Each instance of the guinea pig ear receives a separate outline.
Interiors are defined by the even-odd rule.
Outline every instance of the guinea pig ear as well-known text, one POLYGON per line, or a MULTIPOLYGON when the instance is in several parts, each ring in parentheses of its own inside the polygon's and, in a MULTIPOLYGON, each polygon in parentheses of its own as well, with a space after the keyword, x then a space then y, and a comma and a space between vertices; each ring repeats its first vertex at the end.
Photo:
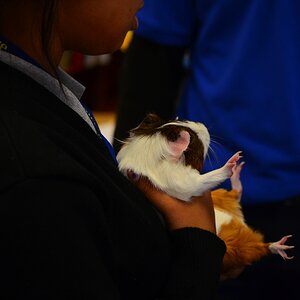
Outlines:
POLYGON ((154 123, 161 122, 162 120, 159 116, 153 113, 148 113, 144 119, 143 122, 150 123, 154 123))
POLYGON ((187 149, 190 142, 190 135, 187 131, 183 130, 179 133, 179 137, 173 142, 169 142, 170 149, 173 155, 178 159, 182 156, 183 152, 187 149))
POLYGON ((148 114, 137 127, 132 129, 130 132, 130 134, 131 136, 136 135, 147 135, 152 134, 156 132, 158 127, 162 125, 164 122, 161 118, 154 114, 148 114))

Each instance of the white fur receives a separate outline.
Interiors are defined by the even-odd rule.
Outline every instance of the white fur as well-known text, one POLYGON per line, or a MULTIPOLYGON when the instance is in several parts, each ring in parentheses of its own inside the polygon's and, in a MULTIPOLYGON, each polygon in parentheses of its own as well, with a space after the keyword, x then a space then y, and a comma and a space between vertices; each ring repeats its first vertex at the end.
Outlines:
MULTIPOLYGON (((156 187, 172 196, 182 200, 187 201, 193 196, 199 196, 210 189, 215 187, 223 181, 231 176, 231 170, 225 167, 212 171, 202 175, 196 170, 184 164, 184 152, 179 159, 174 156, 171 150, 170 142, 158 132, 150 136, 131 136, 123 146, 117 156, 120 171, 127 177, 127 170, 132 170, 135 174, 146 176, 156 187)), ((210 139, 209 134, 205 126, 201 123, 189 122, 171 122, 162 126, 175 125, 188 127, 196 133, 203 143, 206 155, 209 145, 210 139)))
POLYGON ((214 210, 215 214, 216 230, 216 234, 218 235, 220 231, 222 226, 228 224, 232 221, 233 216, 229 214, 224 211, 220 210, 215 208, 214 210))

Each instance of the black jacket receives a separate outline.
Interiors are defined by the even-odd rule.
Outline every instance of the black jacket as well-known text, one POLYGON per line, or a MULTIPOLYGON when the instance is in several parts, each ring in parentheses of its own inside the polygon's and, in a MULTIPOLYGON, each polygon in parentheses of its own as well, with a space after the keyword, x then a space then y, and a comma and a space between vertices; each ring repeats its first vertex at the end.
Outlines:
POLYGON ((224 244, 213 234, 199 229, 187 228, 168 233, 158 214, 143 195, 121 174, 102 141, 76 113, 39 84, 22 73, 0 62, 0 228, 1 234, 0 299, 212 299, 216 289, 221 261, 225 250, 224 244))

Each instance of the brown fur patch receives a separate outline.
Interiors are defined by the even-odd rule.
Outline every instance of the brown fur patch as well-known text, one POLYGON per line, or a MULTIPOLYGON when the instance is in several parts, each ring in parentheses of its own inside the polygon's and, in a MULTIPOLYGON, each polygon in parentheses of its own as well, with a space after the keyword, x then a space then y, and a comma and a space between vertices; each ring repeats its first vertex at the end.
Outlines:
POLYGON ((185 152, 185 164, 190 166, 200 172, 202 170, 204 158, 204 147, 202 142, 195 133, 195 132, 188 128, 184 129, 189 132, 190 136, 190 143, 187 150, 185 152))
POLYGON ((139 125, 138 127, 131 130, 130 133, 138 136, 141 135, 152 135, 156 133, 157 132, 157 128, 164 124, 165 122, 156 115, 154 114, 148 114, 139 125))

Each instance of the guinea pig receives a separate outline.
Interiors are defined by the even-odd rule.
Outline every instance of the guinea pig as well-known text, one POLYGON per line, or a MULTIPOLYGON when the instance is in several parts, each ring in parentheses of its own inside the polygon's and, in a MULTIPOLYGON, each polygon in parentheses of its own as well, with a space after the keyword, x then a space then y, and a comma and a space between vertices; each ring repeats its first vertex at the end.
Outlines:
POLYGON ((215 214, 217 235, 225 242, 227 249, 223 261, 221 275, 222 279, 235 277, 247 266, 267 255, 273 253, 279 254, 285 259, 292 259, 288 257, 285 251, 294 247, 285 244, 290 235, 286 236, 274 243, 266 243, 262 234, 249 227, 245 221, 240 203, 242 192, 242 185, 240 179, 240 174, 244 163, 237 163, 241 157, 241 150, 236 153, 220 168, 204 174, 200 174, 205 159, 209 149, 210 141, 210 135, 204 124, 190 121, 173 120, 168 122, 164 121, 154 114, 148 114, 139 126, 130 131, 130 137, 125 140, 117 156, 120 171, 126 176, 130 170, 139 176, 147 177, 155 187, 182 201, 188 201, 194 196, 199 196, 204 192, 212 189, 225 180, 230 178, 232 187, 230 191, 222 189, 217 189, 211 192, 215 214))
POLYGON ((154 186, 172 196, 184 201, 189 201, 191 197, 201 195, 205 192, 215 187, 231 176, 233 167, 239 159, 241 151, 232 156, 223 167, 204 174, 198 173, 202 168, 203 162, 207 154, 210 142, 210 136, 207 129, 203 124, 189 121, 180 121, 164 122, 157 115, 149 114, 137 128, 131 130, 130 136, 124 143, 117 156, 120 171, 126 176, 129 169, 136 174, 146 176, 154 186))

